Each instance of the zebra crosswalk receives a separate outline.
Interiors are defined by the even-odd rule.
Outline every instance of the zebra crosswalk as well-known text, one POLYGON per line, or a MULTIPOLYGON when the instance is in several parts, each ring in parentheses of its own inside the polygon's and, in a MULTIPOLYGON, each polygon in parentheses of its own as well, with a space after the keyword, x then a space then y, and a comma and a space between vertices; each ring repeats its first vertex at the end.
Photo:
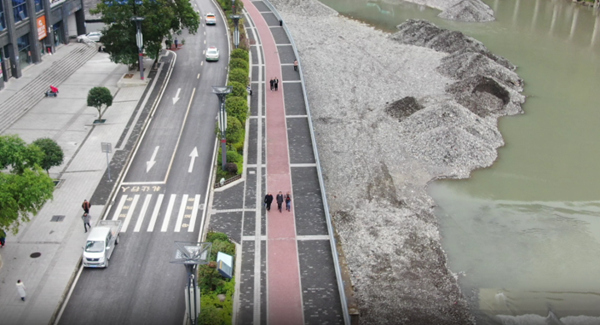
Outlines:
POLYGON ((181 195, 173 194, 168 195, 153 193, 151 194, 122 194, 119 199, 111 219, 122 221, 122 226, 121 233, 125 233, 133 227, 133 232, 152 232, 156 230, 162 232, 167 232, 170 228, 175 232, 187 231, 194 232, 199 210, 203 208, 200 202, 201 195, 197 194, 193 195, 185 194, 181 195), (164 203, 167 207, 163 212, 161 209, 164 203))

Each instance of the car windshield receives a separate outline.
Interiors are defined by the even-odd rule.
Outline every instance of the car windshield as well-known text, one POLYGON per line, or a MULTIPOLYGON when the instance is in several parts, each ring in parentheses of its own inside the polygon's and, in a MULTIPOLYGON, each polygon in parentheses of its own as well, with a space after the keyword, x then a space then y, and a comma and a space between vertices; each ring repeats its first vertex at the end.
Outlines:
POLYGON ((100 241, 87 241, 85 249, 86 252, 102 252, 104 249, 104 242, 100 241))
POLYGON ((208 14, 207 17, 207 19, 213 19, 216 17, 214 15, 208 14))

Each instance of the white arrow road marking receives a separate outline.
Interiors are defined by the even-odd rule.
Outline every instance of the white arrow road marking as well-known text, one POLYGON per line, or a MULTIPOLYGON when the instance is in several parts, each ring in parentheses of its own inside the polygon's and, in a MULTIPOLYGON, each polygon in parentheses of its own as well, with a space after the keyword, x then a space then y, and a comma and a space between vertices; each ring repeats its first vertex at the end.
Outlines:
POLYGON ((156 146, 152 156, 150 160, 151 161, 147 161, 147 167, 146 172, 150 172, 148 171, 153 167, 156 162, 155 160, 159 147, 160 146, 156 146))
POLYGON ((179 95, 181 90, 181 88, 178 88, 176 95, 172 100, 173 100, 173 105, 177 103, 176 102, 180 99, 179 95))
POLYGON ((190 165, 189 166, 188 173, 191 173, 193 171, 194 161, 195 163, 195 158, 198 157, 198 154, 196 146, 190 154, 189 157, 191 157, 190 165))

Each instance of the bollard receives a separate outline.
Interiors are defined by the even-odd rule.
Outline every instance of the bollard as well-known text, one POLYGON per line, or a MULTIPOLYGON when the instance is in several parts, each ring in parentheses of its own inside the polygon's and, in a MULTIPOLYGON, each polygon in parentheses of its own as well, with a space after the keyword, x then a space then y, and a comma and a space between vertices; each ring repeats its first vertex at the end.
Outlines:
POLYGON ((279 25, 282 26, 283 22, 282 20, 279 20, 279 25))

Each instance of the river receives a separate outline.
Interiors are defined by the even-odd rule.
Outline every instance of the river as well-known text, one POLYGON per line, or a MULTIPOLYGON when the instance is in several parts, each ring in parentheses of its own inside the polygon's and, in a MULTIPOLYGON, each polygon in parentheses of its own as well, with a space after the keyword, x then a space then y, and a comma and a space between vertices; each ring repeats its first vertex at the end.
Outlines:
POLYGON ((326 4, 344 15, 366 22, 384 30, 394 32, 395 26, 409 19, 426 19, 441 27, 460 31, 481 41, 494 53, 506 58, 518 67, 517 72, 525 82, 524 92, 527 97, 523 115, 500 118, 499 123, 506 145, 498 150, 499 157, 492 167, 472 172, 471 179, 438 181, 430 184, 429 191, 438 206, 436 210, 450 269, 460 275, 459 281, 479 324, 546 324, 550 309, 563 324, 600 324, 600 172, 597 167, 600 160, 600 143, 598 136, 600 109, 596 95, 600 94, 600 17, 591 10, 563 0, 484 0, 494 10, 497 21, 489 23, 463 23, 444 20, 436 17, 439 11, 408 3, 391 5, 376 1, 358 0, 321 0, 326 4))

